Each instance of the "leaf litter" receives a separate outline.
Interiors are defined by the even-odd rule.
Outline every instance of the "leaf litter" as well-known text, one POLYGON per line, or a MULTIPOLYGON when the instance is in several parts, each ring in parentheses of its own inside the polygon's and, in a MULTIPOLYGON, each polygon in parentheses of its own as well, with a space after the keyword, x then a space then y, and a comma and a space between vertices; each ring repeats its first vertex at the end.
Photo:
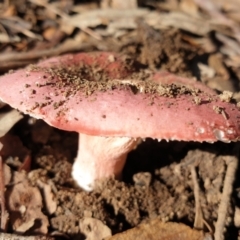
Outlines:
MULTIPOLYGON (((78 237, 82 239, 99 239, 93 236, 107 236, 110 232, 114 235, 111 239, 130 239, 142 229, 141 235, 149 231, 156 233, 147 239, 153 239, 157 235, 161 224, 172 230, 165 239, 177 239, 178 233, 173 233, 174 229, 182 229, 180 225, 168 225, 169 221, 181 222, 192 227, 196 218, 195 207, 199 209, 198 221, 203 223, 203 231, 213 233, 213 225, 218 219, 218 206, 221 201, 222 190, 229 163, 229 156, 233 154, 234 146, 217 143, 212 145, 206 144, 167 142, 158 142, 148 139, 143 143, 129 156, 122 183, 111 179, 100 184, 99 189, 91 193, 86 193, 75 187, 71 175, 71 165, 76 154, 77 136, 73 133, 67 133, 51 128, 41 121, 32 121, 26 116, 18 123, 22 117, 14 110, 5 112, 5 106, 1 111, 0 125, 2 134, 2 144, 1 157, 12 169, 3 164, 5 190, 6 210, 9 215, 6 231, 14 233, 20 238, 20 231, 24 234, 50 234, 55 238, 78 237), (19 170, 25 161, 32 166, 24 173, 19 170), (199 186, 193 180, 193 167, 189 162, 193 161, 199 186), (28 159, 29 153, 34 160, 29 163, 28 159), (119 233, 129 228, 134 228, 123 233, 119 233)), ((100 7, 96 2, 75 4, 71 1, 16 1, 0 3, 0 52, 0 71, 3 73, 10 69, 21 67, 45 57, 53 56, 67 52, 101 50, 115 51, 130 55, 149 68, 165 70, 184 76, 199 78, 210 87, 222 91, 234 91, 233 98, 238 98, 240 72, 239 69, 240 59, 238 27, 240 20, 237 14, 240 7, 238 1, 211 1, 211 8, 206 6, 206 1, 189 0, 147 1, 136 6, 135 1, 129 1, 133 9, 123 11, 117 1, 101 1, 100 7), (13 24, 17 19, 19 24, 13 24)), ((231 204, 224 207, 226 216, 220 224, 226 238, 237 239, 239 190, 239 178, 234 186, 231 204)), ((197 234, 196 240, 203 238, 202 232, 183 227, 183 232, 191 236, 197 234)), ((221 97, 227 101, 231 96, 226 92, 221 97)))

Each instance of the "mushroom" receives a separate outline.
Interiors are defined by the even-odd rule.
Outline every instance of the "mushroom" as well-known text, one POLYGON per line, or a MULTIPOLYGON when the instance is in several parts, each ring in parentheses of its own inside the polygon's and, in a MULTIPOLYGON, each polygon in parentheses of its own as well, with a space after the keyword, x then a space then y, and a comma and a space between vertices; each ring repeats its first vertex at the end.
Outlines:
POLYGON ((222 100, 214 91, 199 83, 183 78, 159 72, 154 73, 141 69, 132 61, 125 57, 110 53, 80 53, 54 57, 23 69, 15 71, 0 77, 0 99, 23 112, 37 118, 41 118, 50 125, 63 130, 79 132, 79 150, 73 168, 72 174, 79 186, 88 191, 92 190, 96 180, 112 176, 120 178, 128 153, 137 146, 139 139, 150 138, 157 139, 208 142, 222 141, 227 142, 239 140, 240 113, 237 105, 229 101, 222 100), (173 78, 175 83, 167 79, 173 78))

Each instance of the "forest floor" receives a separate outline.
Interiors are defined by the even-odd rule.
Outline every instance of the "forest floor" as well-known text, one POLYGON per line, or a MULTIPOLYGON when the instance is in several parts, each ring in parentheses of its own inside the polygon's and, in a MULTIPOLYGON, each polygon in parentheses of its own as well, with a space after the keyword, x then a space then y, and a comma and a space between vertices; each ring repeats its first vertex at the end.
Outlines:
MULTIPOLYGON (((1 239, 31 239, 61 239, 115 240, 126 239, 212 239, 218 236, 222 239, 240 239, 240 180, 237 165, 238 157, 236 143, 206 143, 171 141, 158 141, 148 138, 133 151, 129 153, 121 181, 112 179, 101 182, 93 192, 86 192, 77 187, 71 176, 72 166, 77 153, 78 141, 78 134, 53 128, 41 120, 37 120, 27 115, 14 114, 9 106, 0 102, 0 142, 2 146, 0 152, 2 180, 0 185, 1 193, 1 239), (223 192, 228 172, 232 166, 233 171, 228 199, 225 205, 227 213, 224 217, 222 232, 216 233, 221 216, 221 203, 225 201, 223 192), (9 117, 13 121, 12 125, 7 124, 9 117)), ((194 0, 169 0, 123 1, 115 0, 89 1, 11 0, 0 1, 0 74, 2 75, 13 69, 22 68, 46 58, 67 53, 105 51, 128 55, 151 70, 159 70, 200 81, 219 93, 226 90, 234 93, 233 97, 239 102, 240 95, 240 2, 236 0, 225 1, 221 0, 202 1, 194 0)))

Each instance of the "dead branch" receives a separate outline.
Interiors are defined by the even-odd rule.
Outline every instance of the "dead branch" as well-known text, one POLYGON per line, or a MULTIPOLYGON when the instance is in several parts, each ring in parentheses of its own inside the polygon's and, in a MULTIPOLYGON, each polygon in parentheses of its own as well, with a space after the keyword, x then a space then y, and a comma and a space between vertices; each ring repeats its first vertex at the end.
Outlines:
POLYGON ((217 240, 224 240, 224 233, 223 235, 225 225, 225 221, 227 216, 227 212, 232 192, 233 188, 233 184, 235 180, 235 177, 238 165, 238 160, 240 144, 236 144, 234 150, 235 155, 233 156, 227 156, 226 158, 227 166, 228 164, 224 182, 223 190, 221 198, 221 200, 218 211, 218 217, 215 228, 214 239, 217 240))
POLYGON ((204 226, 203 217, 202 211, 200 203, 200 190, 199 185, 197 179, 197 175, 196 170, 194 165, 191 165, 191 169, 190 167, 192 179, 194 191, 195 205, 195 213, 194 228, 199 229, 203 229, 204 226))
POLYGON ((5 191, 4 176, 3 161, 1 155, 0 158, 0 177, 1 175, 0 184, 0 188, 1 204, 1 226, 0 224, 1 230, 5 232, 7 229, 8 217, 9 215, 7 211, 6 212, 5 199, 5 191))
POLYGON ((0 239, 9 240, 17 240, 15 239, 20 240, 53 240, 56 238, 45 236, 23 236, 15 234, 12 234, 0 233, 0 239))
POLYGON ((14 66, 13 62, 14 63, 18 64, 15 66, 20 67, 25 66, 25 65, 33 62, 41 58, 45 57, 49 57, 59 55, 67 52, 80 51, 85 49, 91 47, 91 44, 85 43, 80 43, 74 40, 70 39, 61 44, 54 48, 44 50, 40 51, 18 52, 6 53, 0 55, 0 71, 5 71, 15 67, 14 66))

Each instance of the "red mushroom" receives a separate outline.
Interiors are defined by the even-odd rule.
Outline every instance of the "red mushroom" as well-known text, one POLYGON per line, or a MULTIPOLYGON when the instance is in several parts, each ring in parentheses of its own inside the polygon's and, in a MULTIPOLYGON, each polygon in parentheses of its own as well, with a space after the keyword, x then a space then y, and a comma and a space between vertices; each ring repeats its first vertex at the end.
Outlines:
POLYGON ((174 76, 164 73, 147 73, 138 69, 130 60, 112 53, 81 53, 79 54, 55 57, 24 69, 13 72, 0 78, 0 99, 23 112, 42 119, 52 126, 65 130, 79 132, 80 137, 78 154, 73 167, 73 177, 82 188, 90 191, 94 186, 95 180, 114 175, 120 177, 128 152, 135 148, 139 139, 148 137, 158 139, 192 141, 203 141, 214 142, 218 140, 226 142, 239 140, 240 131, 240 113, 236 104, 230 102, 230 98, 222 98, 206 87, 185 78, 174 77, 175 83, 166 84, 165 79, 174 76))

